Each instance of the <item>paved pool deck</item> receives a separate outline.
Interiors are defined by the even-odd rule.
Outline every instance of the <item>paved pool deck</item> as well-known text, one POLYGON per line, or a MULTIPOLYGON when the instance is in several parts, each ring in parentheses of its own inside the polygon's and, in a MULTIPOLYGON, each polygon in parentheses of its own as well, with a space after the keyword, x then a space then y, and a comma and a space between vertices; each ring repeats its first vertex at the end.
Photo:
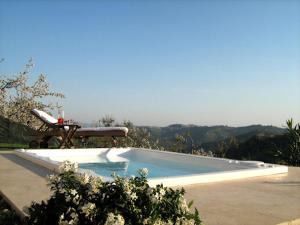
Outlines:
MULTIPOLYGON (((206 184, 189 185, 184 187, 186 191, 185 197, 189 200, 194 200, 194 206, 198 208, 202 219, 206 225, 273 225, 300 218, 300 168, 289 167, 289 173, 285 175, 279 175, 239 180, 206 184)), ((0 194, 4 196, 17 211, 18 213, 22 213, 24 207, 29 205, 33 201, 39 201, 47 199, 50 193, 45 177, 53 172, 20 158, 9 152, 0 152, 0 194)), ((299 220, 295 220, 293 224, 298 224, 299 220)))

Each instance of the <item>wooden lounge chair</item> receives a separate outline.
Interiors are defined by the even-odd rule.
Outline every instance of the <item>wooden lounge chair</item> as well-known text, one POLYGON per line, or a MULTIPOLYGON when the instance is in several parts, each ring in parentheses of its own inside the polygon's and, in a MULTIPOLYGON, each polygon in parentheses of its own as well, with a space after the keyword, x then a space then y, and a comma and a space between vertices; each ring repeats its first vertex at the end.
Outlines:
POLYGON ((40 141, 40 147, 48 148, 48 142, 53 136, 61 138, 60 149, 65 147, 70 148, 74 146, 74 145, 71 139, 74 138, 81 138, 83 141, 89 137, 111 137, 113 141, 113 145, 116 146, 116 137, 126 137, 128 132, 128 128, 124 127, 104 127, 86 128, 82 128, 78 125, 74 124, 58 124, 58 120, 45 112, 37 109, 34 109, 30 112, 44 123, 42 125, 37 131, 38 136, 40 141))

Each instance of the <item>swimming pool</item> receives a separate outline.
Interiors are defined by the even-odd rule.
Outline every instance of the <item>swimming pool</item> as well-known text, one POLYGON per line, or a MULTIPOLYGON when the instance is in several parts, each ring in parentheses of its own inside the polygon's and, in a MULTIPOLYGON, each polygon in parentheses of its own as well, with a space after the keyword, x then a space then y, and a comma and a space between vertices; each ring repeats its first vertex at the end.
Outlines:
POLYGON ((242 161, 218 158, 200 156, 171 152, 136 148, 97 148, 93 149, 62 149, 16 150, 14 154, 54 171, 58 170, 59 164, 65 160, 78 163, 79 165, 79 172, 89 172, 95 175, 99 175, 103 177, 107 180, 111 179, 111 175, 114 171, 118 175, 127 177, 137 175, 137 170, 141 168, 147 168, 149 172, 148 176, 150 185, 155 185, 161 183, 167 186, 174 186, 201 183, 205 183, 222 181, 284 173, 288 173, 288 167, 284 166, 271 164, 255 161, 242 161))

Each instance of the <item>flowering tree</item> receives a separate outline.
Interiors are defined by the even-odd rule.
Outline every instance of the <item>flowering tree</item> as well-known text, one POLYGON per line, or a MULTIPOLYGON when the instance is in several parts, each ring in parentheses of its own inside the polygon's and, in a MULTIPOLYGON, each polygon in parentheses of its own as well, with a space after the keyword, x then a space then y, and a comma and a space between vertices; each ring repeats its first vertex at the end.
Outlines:
POLYGON ((147 178, 148 169, 143 169, 139 170, 139 176, 128 178, 122 178, 118 176, 113 176, 113 181, 104 181, 100 178, 87 175, 76 173, 76 165, 66 161, 60 168, 60 173, 49 177, 51 189, 54 193, 48 201, 40 203, 33 203, 28 210, 29 215, 26 219, 26 224, 58 224, 62 225, 69 224, 77 224, 122 225, 126 224, 133 225, 152 225, 191 224, 202 224, 197 209, 193 212, 190 211, 192 203, 187 204, 183 196, 185 190, 174 190, 170 188, 166 188, 162 184, 152 188, 148 185, 147 178))
POLYGON ((50 91, 50 87, 45 75, 41 74, 33 84, 28 84, 28 77, 31 70, 34 66, 32 59, 30 59, 25 68, 24 71, 17 75, 13 76, 0 76, 0 115, 1 115, 10 120, 16 122, 26 124, 30 121, 37 121, 32 119, 32 115, 28 112, 34 108, 37 108, 41 110, 47 111, 56 107, 51 103, 45 102, 45 98, 52 97, 57 97, 62 98, 65 96, 61 93, 50 91))
POLYGON ((164 150, 162 146, 160 145, 158 140, 153 140, 150 133, 147 129, 135 126, 134 126, 132 122, 128 121, 123 121, 125 122, 121 125, 127 127, 129 131, 126 139, 120 139, 119 143, 121 147, 122 146, 128 146, 133 147, 131 146, 142 148, 153 149, 157 149, 164 150))

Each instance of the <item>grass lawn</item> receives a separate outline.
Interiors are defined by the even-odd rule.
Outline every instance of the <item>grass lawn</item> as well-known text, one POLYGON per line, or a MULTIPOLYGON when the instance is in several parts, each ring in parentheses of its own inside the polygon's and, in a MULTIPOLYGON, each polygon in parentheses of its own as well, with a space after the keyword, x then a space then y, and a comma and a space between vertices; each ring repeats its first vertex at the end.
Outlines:
POLYGON ((28 148, 28 144, 11 143, 10 143, 0 143, 0 154, 3 153, 11 153, 13 150, 18 149, 24 148, 24 149, 28 148))
POLYGON ((24 148, 28 148, 28 144, 11 143, 10 143, 0 143, 0 150, 5 149, 3 150, 13 149, 24 148))

